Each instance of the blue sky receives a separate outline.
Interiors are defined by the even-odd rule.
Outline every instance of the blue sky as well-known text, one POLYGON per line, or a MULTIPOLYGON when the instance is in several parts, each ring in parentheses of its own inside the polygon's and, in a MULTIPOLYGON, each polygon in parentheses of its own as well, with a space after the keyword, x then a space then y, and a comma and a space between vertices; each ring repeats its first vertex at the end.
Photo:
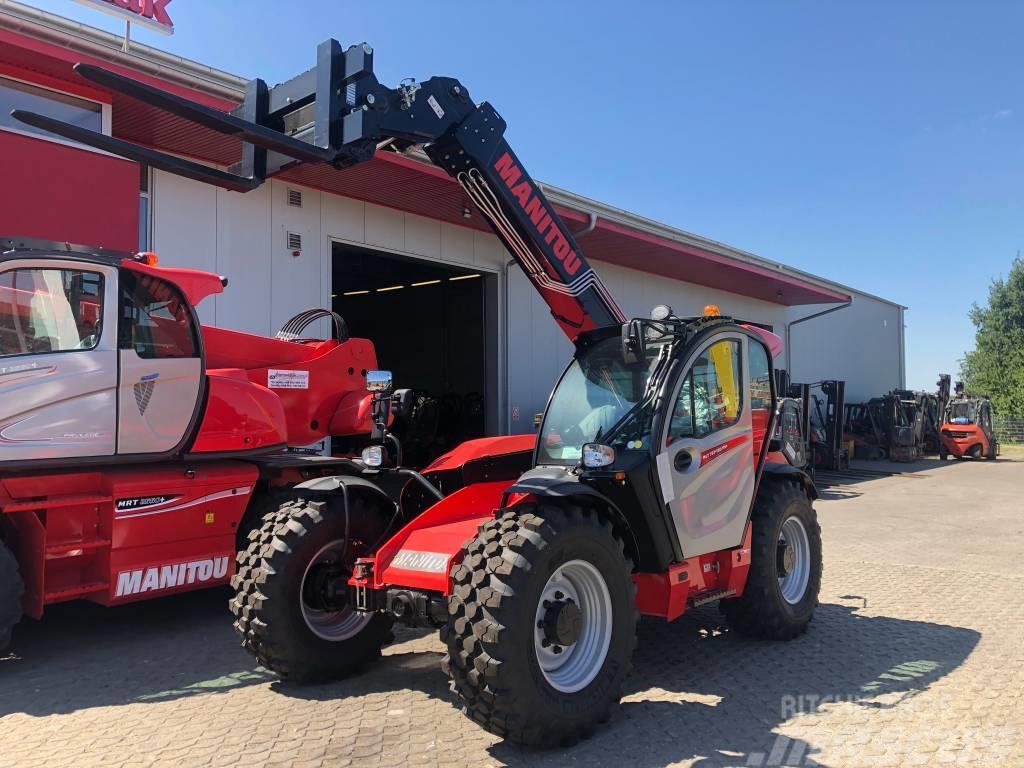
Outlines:
MULTIPOLYGON (((932 389, 939 371, 957 374, 958 361, 974 342, 967 312, 973 301, 984 301, 991 278, 1004 274, 1018 249, 1024 249, 1024 2, 877 1, 697 2, 451 2, 417 3, 172 0, 168 8, 178 30, 173 38, 138 28, 136 39, 235 73, 279 82, 312 65, 315 47, 325 37, 374 45, 376 71, 384 82, 446 74, 460 78, 478 100, 491 100, 508 120, 510 142, 539 179, 907 305, 908 386, 932 389)), ((68 0, 35 0, 35 6, 117 32, 124 26, 117 20, 68 0)))

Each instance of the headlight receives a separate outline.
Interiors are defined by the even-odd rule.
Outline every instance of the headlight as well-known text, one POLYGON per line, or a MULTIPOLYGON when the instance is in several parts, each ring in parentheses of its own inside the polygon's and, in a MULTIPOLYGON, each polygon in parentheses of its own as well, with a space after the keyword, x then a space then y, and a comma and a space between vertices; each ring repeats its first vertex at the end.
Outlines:
POLYGON ((589 468, 598 468, 610 465, 615 461, 615 451, 612 447, 595 443, 592 443, 583 445, 582 454, 583 457, 582 462, 584 467, 589 468))
POLYGON ((384 453, 383 446, 379 445, 375 445, 363 449, 361 456, 364 463, 370 467, 379 467, 383 465, 384 453))

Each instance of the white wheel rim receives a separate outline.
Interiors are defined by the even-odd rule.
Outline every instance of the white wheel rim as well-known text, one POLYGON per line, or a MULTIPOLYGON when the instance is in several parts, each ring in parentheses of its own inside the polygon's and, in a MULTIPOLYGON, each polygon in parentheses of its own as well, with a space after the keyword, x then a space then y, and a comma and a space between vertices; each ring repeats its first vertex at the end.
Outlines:
POLYGON ((345 541, 340 539, 331 542, 320 549, 310 561, 303 574, 299 596, 303 618, 313 635, 330 642, 339 642, 350 639, 359 633, 372 620, 372 614, 358 612, 347 606, 339 611, 321 610, 307 605, 304 599, 306 580, 313 566, 319 563, 336 561, 345 550, 345 541))
POLYGON ((534 648, 541 671, 549 684, 561 693, 575 693, 589 685, 599 673, 607 656, 612 634, 613 618, 610 594, 604 578, 596 567, 584 560, 572 560, 561 565, 547 581, 537 605, 534 634, 534 648), (550 604, 570 602, 579 608, 581 615, 580 630, 575 642, 564 646, 551 642, 547 636, 544 623, 550 604))
POLYGON ((779 585, 784 599, 790 604, 797 604, 803 599, 809 582, 811 567, 811 557, 809 539, 802 521, 796 516, 787 518, 781 528, 779 539, 780 549, 784 547, 791 550, 790 562, 784 575, 779 576, 779 585))

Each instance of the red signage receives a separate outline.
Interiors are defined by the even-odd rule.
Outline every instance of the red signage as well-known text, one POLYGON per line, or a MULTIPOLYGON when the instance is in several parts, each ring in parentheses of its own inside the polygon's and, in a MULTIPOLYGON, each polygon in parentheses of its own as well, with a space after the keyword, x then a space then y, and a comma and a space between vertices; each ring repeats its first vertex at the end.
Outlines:
POLYGON ((77 0, 77 2, 105 11, 151 29, 167 34, 174 34, 174 24, 166 9, 172 0, 77 0))

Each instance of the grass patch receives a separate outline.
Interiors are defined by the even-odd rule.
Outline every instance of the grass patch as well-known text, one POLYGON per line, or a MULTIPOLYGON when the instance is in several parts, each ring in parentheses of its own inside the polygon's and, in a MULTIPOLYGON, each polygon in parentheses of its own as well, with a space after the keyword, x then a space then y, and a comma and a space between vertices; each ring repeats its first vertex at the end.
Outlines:
POLYGON ((1024 443, 1000 443, 999 446, 1000 456, 1002 457, 1020 459, 1024 459, 1024 443))

